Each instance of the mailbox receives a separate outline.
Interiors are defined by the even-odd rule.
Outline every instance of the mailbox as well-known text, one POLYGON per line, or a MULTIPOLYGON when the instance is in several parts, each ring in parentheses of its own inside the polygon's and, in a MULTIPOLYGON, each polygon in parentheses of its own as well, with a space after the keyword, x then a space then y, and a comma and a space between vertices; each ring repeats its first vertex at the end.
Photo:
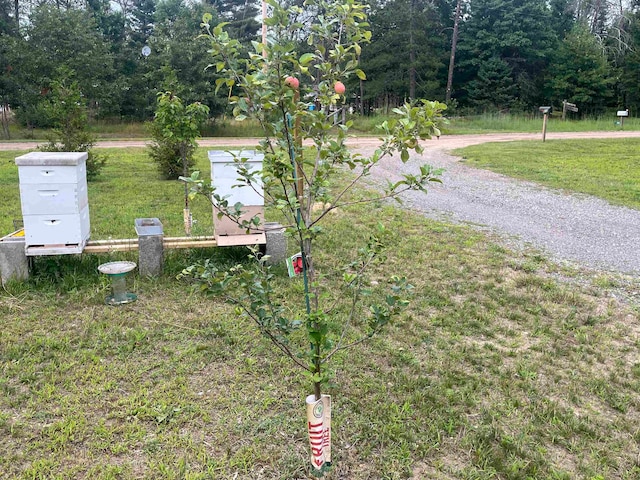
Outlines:
POLYGON ((552 108, 551 106, 542 106, 540 107, 539 108, 540 112, 544 114, 549 114, 552 108))

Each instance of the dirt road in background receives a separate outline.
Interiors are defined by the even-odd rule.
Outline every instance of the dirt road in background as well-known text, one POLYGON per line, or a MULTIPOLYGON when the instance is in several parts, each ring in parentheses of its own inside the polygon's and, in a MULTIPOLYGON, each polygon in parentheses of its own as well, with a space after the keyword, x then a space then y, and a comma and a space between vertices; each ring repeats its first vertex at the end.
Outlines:
MULTIPOLYGON (((422 163, 445 169, 441 185, 435 184, 430 187, 427 195, 415 192, 406 196, 406 205, 432 218, 468 224, 496 233, 513 246, 530 245, 545 252, 557 261, 566 261, 592 268, 640 276, 640 210, 616 206, 593 196, 554 189, 468 166, 459 158, 446 153, 451 149, 489 141, 507 141, 517 139, 536 139, 540 136, 514 135, 450 136, 428 143, 423 155, 413 155, 405 165, 397 158, 385 158, 372 175, 381 181, 400 179, 403 173, 414 173, 422 163)), ((557 134, 546 138, 607 138, 640 137, 640 132, 618 132, 614 133, 557 134)))
MULTIPOLYGON (((449 150, 483 143, 496 142, 504 142, 520 140, 542 140, 541 134, 537 133, 499 133, 494 134, 454 135, 443 136, 438 139, 434 139, 423 142, 423 145, 428 149, 436 148, 434 149, 449 150)), ((573 132, 547 133, 546 140, 563 139, 576 139, 615 138, 640 138, 640 131, 617 131, 613 132, 573 132)), ((350 139, 348 143, 356 147, 371 147, 376 146, 380 143, 377 138, 358 138, 354 139, 350 139)))
MULTIPOLYGON (((502 142, 518 140, 541 140, 541 134, 513 133, 503 133, 501 134, 459 135, 450 135, 424 142, 425 147, 449 150, 482 143, 493 142, 502 142)), ((640 137, 640 131, 617 131, 615 132, 574 132, 547 133, 547 140, 560 139, 585 138, 623 138, 640 137)), ((203 147, 244 147, 256 146, 260 140, 259 138, 224 137, 226 138, 207 138, 199 140, 199 145, 203 147)), ((143 147, 149 142, 144 140, 115 140, 111 141, 100 141, 95 145, 100 148, 114 148, 143 147)), ((46 142, 0 142, 0 150, 27 150, 36 149, 38 145, 46 142)), ((356 148, 374 147, 379 145, 379 140, 375 137, 359 137, 348 140, 348 144, 356 148)))

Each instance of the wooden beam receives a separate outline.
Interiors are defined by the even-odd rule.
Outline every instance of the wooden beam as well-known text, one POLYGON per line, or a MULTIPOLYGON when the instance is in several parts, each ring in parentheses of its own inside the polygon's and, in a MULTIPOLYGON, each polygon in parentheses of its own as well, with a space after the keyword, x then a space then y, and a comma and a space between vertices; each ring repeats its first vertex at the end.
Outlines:
POLYGON ((182 242, 166 242, 163 244, 164 248, 169 249, 175 249, 198 248, 208 248, 217 246, 217 242, 214 240, 202 240, 200 241, 194 241, 190 242, 186 241, 182 242))
MULTIPOLYGON (((138 238, 132 238, 130 239, 96 240, 87 242, 87 243, 82 253, 106 253, 139 250, 138 238)), ((197 237, 164 237, 163 242, 164 248, 171 249, 200 248, 208 248, 218 246, 214 236, 199 236, 197 237)))
POLYGON ((106 253, 138 250, 138 245, 137 241, 134 243, 128 243, 108 244, 92 245, 88 243, 83 250, 83 253, 106 253))

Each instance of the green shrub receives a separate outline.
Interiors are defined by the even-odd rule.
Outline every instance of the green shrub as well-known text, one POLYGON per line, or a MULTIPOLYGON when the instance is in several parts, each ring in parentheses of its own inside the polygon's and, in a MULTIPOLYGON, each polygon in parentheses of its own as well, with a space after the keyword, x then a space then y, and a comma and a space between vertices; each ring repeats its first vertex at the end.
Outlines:
POLYGON ((97 177, 106 163, 108 158, 106 155, 96 153, 92 148, 94 141, 92 138, 84 138, 84 136, 76 136, 71 143, 60 143, 54 138, 48 135, 49 142, 45 145, 39 147, 40 151, 51 152, 87 152, 88 156, 86 161, 87 179, 91 180, 97 177))
MULTIPOLYGON (((149 157, 156 163, 159 172, 164 179, 169 180, 178 179, 184 172, 184 167, 181 155, 181 142, 173 141, 163 137, 160 127, 156 124, 152 124, 151 131, 153 139, 149 147, 149 157)), ((184 145, 186 153, 186 165, 189 173, 195 165, 194 155, 196 147, 193 143, 184 145)))
POLYGON ((149 155, 156 163, 162 176, 166 179, 177 179, 180 175, 188 176, 195 162, 193 156, 197 147, 196 139, 199 135, 199 128, 206 121, 209 111, 208 107, 198 102, 185 106, 179 98, 170 92, 160 92, 158 96, 158 104, 153 122, 151 126, 152 142, 149 148, 149 155))
POLYGON ((107 161, 107 156, 95 153, 92 149, 96 140, 95 136, 89 132, 87 109, 81 92, 76 82, 72 82, 68 86, 64 81, 53 83, 52 96, 46 107, 47 112, 53 120, 55 127, 47 136, 48 143, 38 148, 42 151, 53 152, 88 152, 88 157, 86 162, 87 170, 87 178, 90 180, 98 176, 107 161))

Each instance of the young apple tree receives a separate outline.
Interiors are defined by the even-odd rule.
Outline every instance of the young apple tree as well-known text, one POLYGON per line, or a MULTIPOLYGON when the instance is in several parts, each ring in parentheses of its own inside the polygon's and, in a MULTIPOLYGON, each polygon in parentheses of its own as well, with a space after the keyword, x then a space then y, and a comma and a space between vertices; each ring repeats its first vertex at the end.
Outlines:
MULTIPOLYGON (((410 151, 422 152, 420 141, 438 134, 445 104, 423 100, 394 109, 396 118, 383 122, 379 147, 369 156, 353 152, 346 145, 350 123, 334 126, 335 113, 343 107, 347 93, 345 84, 350 77, 365 79, 365 73, 357 67, 362 46, 370 40, 364 5, 354 0, 307 0, 303 7, 267 0, 270 10, 269 18, 265 19, 269 33, 266 43, 254 42, 246 57, 239 42, 228 35, 223 24, 212 26, 208 14, 203 18, 203 28, 211 43, 212 67, 219 76, 216 87, 227 91, 237 121, 252 117, 262 125, 264 137, 257 148, 264 156, 262 171, 249 170, 245 159, 238 156, 236 162, 240 183, 251 186, 262 184, 266 203, 285 218, 286 232, 295 240, 302 257, 302 279, 304 291, 299 312, 293 313, 279 301, 273 285, 274 273, 256 250, 253 255, 256 261, 237 265, 229 270, 221 270, 209 262, 188 267, 183 273, 198 280, 205 291, 221 295, 236 306, 237 313, 251 319, 262 333, 307 374, 313 386, 313 400, 322 400, 322 387, 331 375, 327 365, 336 354, 359 344, 377 333, 407 305, 406 297, 411 287, 405 278, 391 275, 383 298, 368 294, 371 287, 366 276, 367 269, 383 259, 383 227, 372 233, 368 242, 359 248, 357 256, 344 266, 342 291, 327 295, 320 265, 316 261, 314 252, 329 212, 356 203, 393 199, 410 190, 426 191, 427 184, 438 180, 438 172, 426 165, 362 199, 349 195, 383 158, 398 154, 399 161, 408 162, 410 151)), ((240 220, 242 205, 232 205, 196 175, 183 179, 191 184, 192 192, 204 193, 222 213, 249 230, 262 228, 258 218, 240 220)), ((312 459, 319 452, 312 441, 312 459)), ((314 466, 318 470, 324 463, 316 458, 314 466)))

